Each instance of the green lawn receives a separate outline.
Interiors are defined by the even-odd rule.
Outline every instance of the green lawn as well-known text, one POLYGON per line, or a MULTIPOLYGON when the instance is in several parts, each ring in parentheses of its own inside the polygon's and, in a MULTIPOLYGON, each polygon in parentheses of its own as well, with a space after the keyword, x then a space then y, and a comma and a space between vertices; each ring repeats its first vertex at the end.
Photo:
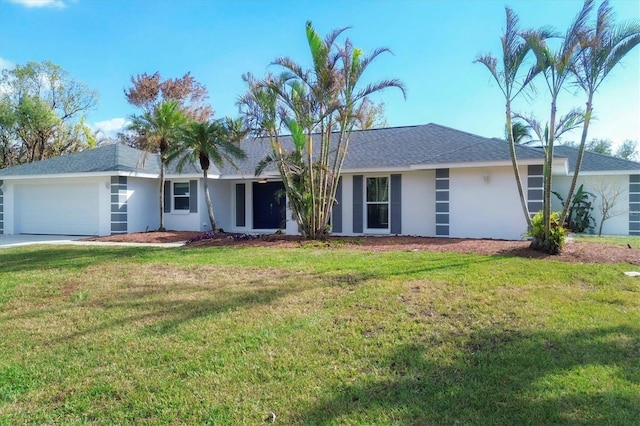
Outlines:
POLYGON ((616 245, 621 246, 625 246, 629 245, 633 248, 640 248, 640 237, 634 236, 602 236, 583 234, 576 234, 572 237, 577 241, 581 242, 594 243, 616 245))
POLYGON ((379 253, 357 250, 312 247, 292 249, 256 248, 162 249, 43 246, 0 250, 0 424, 126 424, 262 424, 273 411, 279 424, 622 424, 638 424, 640 409, 640 279, 623 276, 632 265, 579 265, 546 260, 404 251, 379 253))

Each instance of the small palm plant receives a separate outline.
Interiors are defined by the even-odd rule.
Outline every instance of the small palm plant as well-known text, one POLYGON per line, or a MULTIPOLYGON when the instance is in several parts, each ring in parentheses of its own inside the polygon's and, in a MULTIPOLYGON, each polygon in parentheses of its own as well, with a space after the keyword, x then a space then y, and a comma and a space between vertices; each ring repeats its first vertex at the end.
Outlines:
POLYGON ((220 169, 226 163, 236 166, 234 160, 243 159, 247 156, 240 146, 240 141, 248 134, 240 119, 235 120, 227 117, 226 119, 221 119, 209 122, 200 122, 192 121, 182 129, 178 142, 171 147, 168 156, 169 161, 177 160, 178 171, 182 171, 185 165, 199 162, 203 175, 204 192, 210 224, 212 231, 216 232, 216 222, 208 184, 208 172, 212 163, 220 169))

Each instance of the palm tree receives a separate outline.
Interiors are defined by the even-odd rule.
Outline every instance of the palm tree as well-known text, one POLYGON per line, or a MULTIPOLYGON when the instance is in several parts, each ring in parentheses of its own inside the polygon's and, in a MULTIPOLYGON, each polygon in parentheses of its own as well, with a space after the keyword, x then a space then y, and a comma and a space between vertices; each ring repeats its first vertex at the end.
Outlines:
POLYGON ((549 252, 557 252, 555 247, 551 247, 552 243, 550 239, 551 229, 551 211, 552 171, 557 113, 557 99, 575 64, 580 46, 578 37, 585 32, 587 18, 593 6, 593 0, 585 0, 582 8, 567 31, 557 51, 551 51, 545 40, 536 33, 527 33, 526 38, 531 48, 536 55, 538 66, 541 70, 551 97, 551 104, 547 143, 545 152, 544 185, 543 219, 544 223, 544 236, 543 241, 537 241, 535 237, 532 246, 536 248, 541 248, 549 252))
POLYGON ((154 153, 159 153, 161 162, 160 167, 160 199, 159 203, 160 221, 159 231, 164 231, 164 210, 163 205, 164 195, 164 189, 166 166, 168 162, 168 155, 171 145, 178 141, 185 125, 188 121, 187 117, 176 101, 170 100, 157 105, 150 111, 146 112, 141 115, 135 115, 131 117, 131 123, 127 129, 136 133, 141 147, 145 152, 154 153))
MULTIPOLYGON (((588 130, 593 110, 593 98, 597 89, 615 66, 635 47, 640 43, 640 26, 636 21, 617 26, 613 22, 614 14, 607 0, 604 0, 598 9, 595 28, 590 28, 577 35, 582 48, 571 71, 575 77, 577 84, 584 90, 587 95, 586 112, 576 164, 568 195, 566 200, 570 200, 575 189, 585 150, 588 130)), ((564 221, 568 213, 569 203, 565 201, 560 220, 564 221)))
MULTIPOLYGON (((528 144, 531 140, 531 127, 528 125, 520 121, 515 121, 512 125, 512 131, 514 143, 517 145, 521 145, 528 144)), ((509 135, 505 128, 506 139, 509 140, 509 135)))
MULTIPOLYGON (((524 78, 520 79, 520 70, 530 50, 530 46, 523 37, 522 33, 518 28, 519 18, 512 9, 506 7, 506 26, 505 33, 501 36, 502 52, 502 61, 499 68, 497 58, 490 54, 478 55, 474 61, 485 65, 497 83, 504 96, 506 104, 505 111, 507 136, 514 175, 524 215, 529 229, 532 227, 531 219, 523 189, 515 148, 515 141, 513 131, 511 106, 514 99, 522 93, 541 70, 536 66, 529 68, 524 78)), ((542 30, 536 34, 541 40, 552 35, 546 30, 542 30)))
POLYGON ((404 93, 404 86, 397 80, 385 80, 362 86, 361 77, 370 64, 381 54, 389 52, 386 48, 375 49, 368 57, 347 39, 343 45, 338 45, 337 39, 346 29, 334 30, 322 40, 310 22, 306 22, 306 35, 312 62, 312 69, 305 69, 290 58, 285 57, 276 59, 273 64, 280 66, 283 71, 279 76, 268 75, 262 80, 256 80, 250 75, 244 76, 250 90, 239 101, 240 110, 257 133, 269 137, 272 151, 266 159, 258 165, 257 173, 268 163, 274 163, 280 172, 291 209, 303 235, 308 238, 319 238, 326 235, 340 175, 348 149, 350 134, 360 121, 368 105, 366 101, 370 95, 390 87, 399 88, 404 93), (293 141, 293 149, 287 149, 281 142, 281 133, 289 133, 293 141))
MULTIPOLYGON (((556 124, 554 132, 554 137, 556 141, 560 140, 561 136, 570 131, 575 129, 584 123, 585 116, 584 112, 580 109, 574 109, 561 117, 556 124)), ((549 143, 549 123, 547 122, 543 128, 542 123, 532 115, 527 116, 517 113, 513 115, 527 124, 519 123, 528 130, 532 130, 538 139, 534 141, 532 140, 529 142, 540 142, 541 146, 546 150, 549 143)), ((514 135, 518 134, 516 130, 514 128, 514 135)))
POLYGON ((177 167, 180 172, 186 164, 192 164, 198 161, 203 172, 204 190, 211 230, 215 232, 216 224, 212 202, 210 196, 208 184, 208 172, 211 162, 221 169, 225 162, 235 166, 234 160, 246 158, 245 152, 239 147, 239 142, 246 136, 247 132, 243 127, 242 120, 235 120, 228 118, 207 122, 191 122, 185 127, 179 141, 171 147, 167 161, 178 160, 177 167))

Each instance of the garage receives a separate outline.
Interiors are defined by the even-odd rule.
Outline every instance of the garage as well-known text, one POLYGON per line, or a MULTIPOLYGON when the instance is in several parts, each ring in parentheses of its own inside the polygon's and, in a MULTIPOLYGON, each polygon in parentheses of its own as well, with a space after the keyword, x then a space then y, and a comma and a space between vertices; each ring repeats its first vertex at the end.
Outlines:
POLYGON ((87 235, 94 235, 99 234, 99 183, 64 183, 42 184, 41 182, 37 185, 16 185, 14 197, 15 203, 15 234, 22 234, 87 235))

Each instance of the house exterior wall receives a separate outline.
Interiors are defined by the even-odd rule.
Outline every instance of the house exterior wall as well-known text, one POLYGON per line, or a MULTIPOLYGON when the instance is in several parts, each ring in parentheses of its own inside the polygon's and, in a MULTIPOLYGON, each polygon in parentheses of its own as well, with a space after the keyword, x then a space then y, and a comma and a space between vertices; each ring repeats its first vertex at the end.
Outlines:
MULTIPOLYGON (((209 179, 209 191, 213 207, 214 214, 216 222, 216 226, 226 231, 233 229, 231 219, 234 215, 232 196, 232 190, 234 187, 230 181, 226 180, 219 180, 209 179)), ((203 226, 203 230, 207 231, 211 228, 207 210, 206 201, 203 195, 202 199, 201 220, 203 226)))
MULTIPOLYGON (((372 232, 366 230, 366 208, 362 212, 363 232, 354 232, 354 176, 362 176, 365 183, 367 177, 389 177, 396 174, 400 175, 401 197, 401 209, 400 218, 402 235, 410 235, 433 236, 435 231, 435 216, 433 210, 433 206, 435 202, 435 191, 434 186, 435 170, 416 171, 401 173, 377 173, 353 174, 343 174, 342 178, 341 199, 337 201, 341 204, 342 218, 342 231, 334 234, 344 236, 365 234, 378 235, 391 233, 391 229, 372 232)), ((291 227, 295 229, 295 221, 291 227)))
POLYGON ((434 170, 402 173, 402 234, 408 235, 435 236, 435 212, 433 207, 435 204, 435 172, 434 170))
MULTIPOLYGON (((202 192, 202 179, 176 178, 169 178, 165 181, 169 183, 169 193, 165 193, 165 197, 169 197, 169 210, 165 208, 164 217, 164 225, 166 229, 178 231, 203 231, 201 218, 203 193, 202 192), (173 204, 173 190, 174 184, 178 182, 189 183, 195 180, 197 183, 196 193, 197 200, 195 212, 188 210, 175 210, 173 204)), ((190 188, 190 196, 193 197, 193 194, 190 188)))
MULTIPOLYGON (((629 175, 610 175, 606 176, 580 175, 577 182, 576 189, 582 184, 584 184, 584 190, 593 193, 597 197, 594 201, 593 197, 589 198, 593 201, 593 206, 592 216, 595 220, 594 232, 597 233, 602 215, 600 212, 601 201, 598 192, 598 188, 609 188, 609 193, 612 188, 620 189, 621 193, 613 209, 620 214, 605 221, 603 228, 602 233, 608 235, 630 235, 629 222, 630 224, 629 197, 629 192, 630 182, 629 175)), ((571 176, 554 176, 552 183, 554 190, 558 192, 565 198, 568 192, 572 178, 571 176)), ((561 203, 556 196, 552 195, 552 209, 559 212, 562 208, 561 203)))
MULTIPOLYGON (((511 167, 494 167, 492 168, 476 168, 450 169, 450 237, 463 238, 487 238, 516 240, 521 239, 527 227, 511 167)), ((527 176, 526 168, 522 167, 520 171, 523 177, 527 176)), ((523 179, 524 190, 527 191, 526 179, 523 179)))
POLYGON ((127 179, 126 200, 127 208, 128 228, 127 232, 143 232, 155 230, 159 227, 159 181, 156 179, 129 177, 127 179))

